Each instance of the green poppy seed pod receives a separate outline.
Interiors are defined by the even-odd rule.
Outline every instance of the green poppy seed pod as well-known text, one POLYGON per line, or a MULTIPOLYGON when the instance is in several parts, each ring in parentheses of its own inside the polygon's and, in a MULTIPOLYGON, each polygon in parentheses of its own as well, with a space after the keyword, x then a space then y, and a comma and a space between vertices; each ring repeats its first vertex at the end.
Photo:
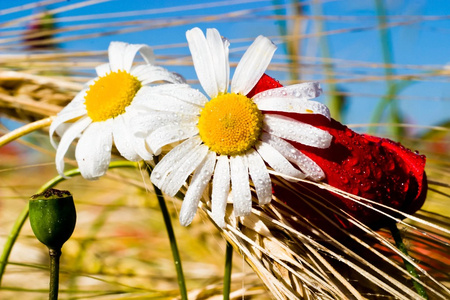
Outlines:
POLYGON ((54 189, 49 189, 40 194, 33 195, 29 202, 29 217, 31 226, 34 233, 38 240, 44 244, 50 249, 60 250, 62 246, 71 236, 74 230, 76 221, 76 212, 73 198, 70 192, 54 189))

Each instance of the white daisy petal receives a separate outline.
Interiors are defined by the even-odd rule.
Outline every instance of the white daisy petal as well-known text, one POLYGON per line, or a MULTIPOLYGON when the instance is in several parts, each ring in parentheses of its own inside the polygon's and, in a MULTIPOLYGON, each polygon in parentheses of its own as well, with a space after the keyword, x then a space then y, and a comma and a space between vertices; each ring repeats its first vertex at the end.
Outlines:
POLYGON ((166 69, 161 67, 150 65, 140 65, 131 68, 130 74, 136 76, 143 85, 160 81, 165 81, 171 83, 184 83, 183 77, 175 73, 170 72, 166 69))
POLYGON ((50 141, 52 145, 55 149, 57 148, 57 144, 55 142, 53 138, 54 133, 58 130, 58 126, 59 127, 65 123, 76 118, 86 115, 86 109, 83 107, 78 107, 80 108, 69 110, 71 111, 67 111, 63 114, 58 114, 58 115, 53 121, 50 127, 49 132, 50 141))
MULTIPOLYGON (((155 97, 159 95, 170 96, 182 101, 202 107, 209 101, 207 97, 202 93, 199 90, 191 88, 188 84, 165 84, 151 87, 142 87, 138 93, 137 93, 135 101, 139 103, 141 102, 139 95, 141 94, 141 89, 143 94, 149 94, 155 97)), ((143 101, 148 98, 147 96, 143 101)))
POLYGON ((300 99, 284 98, 280 98, 273 97, 269 98, 261 98, 255 101, 259 109, 263 111, 276 111, 293 113, 306 114, 319 114, 324 116, 330 119, 330 113, 328 107, 318 102, 314 101, 300 99))
MULTIPOLYGON (((279 152, 267 143, 263 142, 256 146, 256 149, 261 156, 275 171, 284 175, 288 175, 288 176, 302 179, 306 177, 306 175, 292 166, 292 164, 279 152)), ((291 178, 285 177, 288 180, 292 180, 291 178)))
POLYGON ((236 216, 245 216, 251 213, 252 200, 249 183, 249 177, 247 163, 245 156, 235 156, 230 158, 230 162, 232 191, 232 195, 234 212, 236 216))
POLYGON ((145 161, 149 161, 153 160, 153 153, 150 148, 147 145, 145 138, 136 137, 135 135, 134 140, 134 148, 137 154, 145 161))
POLYGON ((286 158, 291 162, 296 164, 307 176, 313 180, 318 181, 322 180, 325 176, 323 170, 314 161, 297 149, 292 145, 288 142, 276 136, 263 133, 262 140, 272 146, 286 158))
POLYGON ((112 119, 101 122, 94 122, 88 126, 79 140, 76 148, 75 155, 78 165, 82 175, 85 179, 92 180, 97 179, 106 173, 111 159, 112 137, 112 119))
POLYGON ((248 162, 249 172, 254 185, 255 189, 258 199, 260 205, 265 205, 271 201, 272 191, 272 186, 270 176, 268 172, 267 168, 263 160, 260 156, 256 151, 252 149, 246 154, 248 162))
POLYGON ((86 112, 86 108, 84 104, 85 100, 86 93, 88 89, 88 88, 80 91, 69 104, 64 107, 58 114, 58 116, 63 114, 68 113, 74 110, 84 109, 85 113, 86 112))
MULTIPOLYGON (((208 43, 202 31, 198 28, 194 28, 187 31, 186 36, 193 61, 194 67, 196 71, 197 76, 203 88, 208 95, 213 98, 219 94, 218 84, 215 73, 215 67, 212 53, 208 43)), ((212 44, 215 41, 211 41, 212 44)))
POLYGON ((153 89, 149 87, 142 87, 137 94, 135 99, 133 105, 136 109, 145 109, 178 113, 192 115, 199 115, 202 109, 200 106, 181 100, 177 98, 172 95, 168 95, 163 93, 159 93, 157 89, 153 89))
POLYGON ((247 50, 241 59, 236 69, 231 82, 231 93, 239 93, 243 95, 247 95, 257 83, 266 70, 270 62, 277 47, 267 38, 263 36, 258 36, 251 46, 247 50))
MULTIPOLYGON (((69 127, 70 128, 73 124, 75 122, 79 119, 77 119, 72 122, 72 123, 68 122, 64 123, 58 126, 55 130, 56 134, 62 137, 69 127)), ((55 150, 57 145, 54 141, 53 143, 55 147, 54 146, 55 150)))
POLYGON ((228 88, 229 82, 229 63, 228 52, 229 43, 224 41, 217 30, 213 28, 214 29, 207 29, 206 38, 209 47, 212 55, 213 65, 214 63, 215 76, 217 83, 218 91, 221 93, 226 93, 228 88))
POLYGON ((192 221, 196 213, 198 206, 199 201, 206 187, 210 181, 213 172, 216 159, 216 154, 210 151, 201 164, 197 167, 190 183, 190 185, 183 200, 183 203, 180 212, 180 223, 184 226, 188 226, 192 221))
POLYGON ((124 122, 127 126, 127 130, 129 133, 130 139, 130 143, 134 150, 140 158, 146 161, 150 161, 153 160, 153 153, 147 145, 145 136, 137 134, 133 129, 132 123, 137 119, 140 119, 139 114, 141 113, 129 107, 128 108, 127 113, 123 114, 124 122))
POLYGON ((95 69, 98 76, 98 77, 102 77, 106 75, 111 71, 109 63, 104 63, 104 64, 97 66, 95 69))
POLYGON ((56 154, 55 162, 56 164, 56 168, 58 172, 61 176, 64 176, 64 157, 70 145, 74 139, 78 137, 81 132, 87 128, 93 121, 88 117, 84 117, 79 120, 66 130, 65 134, 62 136, 61 141, 57 149, 56 154))
POLYGON ((143 101, 135 104, 136 109, 146 109, 177 113, 188 115, 199 115, 202 109, 201 107, 191 104, 175 98, 171 96, 161 95, 156 94, 152 95, 147 94, 140 97, 145 99, 148 101, 143 101))
POLYGON ((212 192, 212 218, 218 226, 222 228, 225 227, 225 223, 224 218, 225 217, 227 200, 230 192, 230 170, 229 161, 227 156, 219 156, 217 162, 216 167, 214 172, 212 192))
POLYGON ((226 89, 228 89, 229 85, 230 75, 229 56, 229 49, 230 43, 227 38, 222 37, 223 41, 224 52, 224 56, 226 60, 225 65, 226 63, 226 73, 225 77, 227 81, 226 82, 226 89))
MULTIPOLYGON (((302 114, 309 113, 320 114, 330 119, 330 113, 327 106, 318 102, 308 100, 312 95, 306 97, 305 95, 295 89, 291 89, 292 85, 285 88, 279 88, 265 91, 254 96, 252 99, 257 105, 260 110, 267 111, 276 111, 300 113, 302 114), (296 96, 298 92, 299 97, 296 96)), ((316 83, 311 83, 311 90, 315 91, 314 87, 316 83)), ((306 87, 310 84, 301 84, 306 87)))
POLYGON ((174 169, 175 164, 183 159, 196 147, 201 144, 202 140, 198 137, 194 137, 189 139, 178 145, 174 148, 166 155, 163 158, 155 167, 151 175, 151 182, 161 189, 163 184, 167 177, 174 169))
POLYGON ((195 124, 187 124, 181 123, 179 124, 173 124, 158 128, 151 133, 146 140, 149 145, 151 149, 155 153, 159 153, 161 148, 166 145, 189 138, 197 134, 198 134, 199 130, 195 124))
POLYGON ((332 140, 332 135, 325 131, 308 124, 306 124, 288 117, 269 114, 264 114, 264 130, 269 133, 284 139, 290 140, 309 146, 320 148, 328 148, 332 140))
POLYGON ((167 194, 172 197, 176 194, 186 181, 190 174, 196 169, 206 156, 209 151, 208 147, 204 145, 200 145, 193 149, 191 153, 178 162, 174 167, 175 172, 170 173, 163 184, 161 189, 167 194))
POLYGON ((128 44, 123 42, 111 42, 109 47, 108 50, 108 54, 109 58, 110 68, 112 72, 116 72, 119 70, 124 70, 123 58, 125 51, 126 48, 128 44))
POLYGON ((130 124, 131 130, 135 136, 145 138, 155 130, 162 127, 169 125, 178 124, 182 124, 185 126, 196 127, 198 116, 188 115, 183 115, 175 113, 169 112, 165 112, 146 110, 136 110, 131 110, 126 112, 130 114, 130 124))
POLYGON ((128 123, 126 118, 124 118, 124 115, 120 115, 113 119, 113 133, 114 143, 117 149, 122 156, 128 160, 133 161, 140 161, 141 159, 135 150, 133 146, 133 137, 131 132, 130 132, 128 123))
POLYGON ((143 44, 127 44, 123 54, 123 70, 127 71, 128 72, 130 71, 135 57, 137 53, 138 52, 139 52, 147 64, 149 64, 154 63, 155 59, 154 54, 152 48, 147 45, 143 44))
POLYGON ((260 98, 268 98, 272 97, 281 98, 310 99, 313 99, 320 96, 323 92, 318 82, 307 82, 271 89, 257 94, 251 99, 256 100, 260 98))

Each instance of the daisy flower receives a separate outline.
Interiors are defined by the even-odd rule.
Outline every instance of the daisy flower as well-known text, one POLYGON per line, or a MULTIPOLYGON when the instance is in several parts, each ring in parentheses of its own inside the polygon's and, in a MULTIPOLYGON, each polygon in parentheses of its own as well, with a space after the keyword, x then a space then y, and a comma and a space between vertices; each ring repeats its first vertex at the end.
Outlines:
MULTIPOLYGON (((212 217, 219 226, 225 226, 224 219, 227 200, 232 201, 235 216, 245 216, 251 212, 252 200, 250 185, 251 177, 260 206, 271 201, 271 181, 267 165, 280 174, 298 178, 308 177, 314 180, 321 180, 324 175, 320 167, 290 144, 290 140, 313 147, 324 148, 329 147, 332 137, 327 132, 284 116, 282 112, 308 113, 320 114, 330 118, 328 108, 322 104, 308 100, 319 96, 321 89, 317 83, 299 84, 275 89, 257 94, 252 97, 247 96, 263 75, 276 49, 275 45, 265 37, 259 36, 244 54, 236 69, 229 88, 229 42, 221 37, 216 29, 207 29, 206 38, 200 28, 194 28, 186 33, 187 38, 197 76, 208 97, 186 85, 170 85, 153 88, 145 97, 155 99, 165 99, 155 112, 155 105, 149 101, 142 101, 143 110, 152 124, 147 140, 150 147, 156 154, 162 147, 171 143, 183 141, 169 152, 154 168, 151 177, 153 183, 170 196, 174 196, 185 183, 189 176, 193 174, 180 211, 180 223, 186 226, 190 224, 196 212, 199 201, 206 187, 212 180, 212 217)), ((136 131, 145 134, 145 124, 140 124, 136 131)))
POLYGON ((109 63, 103 64, 96 68, 98 77, 88 82, 67 106, 60 111, 50 127, 50 139, 52 144, 56 149, 56 167, 59 174, 63 175, 64 169, 64 157, 71 143, 79 137, 75 155, 81 173, 84 178, 92 180, 104 175, 108 168, 111 158, 111 151, 113 142, 122 156, 131 161, 152 160, 152 155, 142 137, 133 136, 130 131, 129 123, 136 113, 134 106, 135 101, 145 95, 145 87, 152 82, 161 81, 179 83, 183 81, 181 77, 169 72, 163 68, 152 65, 154 61, 153 51, 149 46, 140 44, 129 44, 121 42, 112 42, 108 49, 109 63), (147 64, 132 66, 134 58, 139 52, 147 64), (53 137, 55 130, 62 137, 58 146, 54 141, 53 137))

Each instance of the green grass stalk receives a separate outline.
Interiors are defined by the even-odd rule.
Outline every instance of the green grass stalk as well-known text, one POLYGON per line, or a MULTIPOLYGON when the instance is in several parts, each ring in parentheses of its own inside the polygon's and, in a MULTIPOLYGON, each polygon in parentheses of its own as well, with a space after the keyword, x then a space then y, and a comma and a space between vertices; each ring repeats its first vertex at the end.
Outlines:
MULTIPOLYGON (((415 268, 410 262, 405 259, 403 259, 403 261, 408 272, 413 278, 412 277, 414 286, 419 295, 425 299, 428 299, 428 297, 424 287, 417 281, 414 278, 419 278, 415 268)), ((407 249, 404 243, 403 242, 400 232, 397 227, 396 223, 392 223, 389 227, 389 228, 394 239, 397 247, 404 255, 409 256, 408 253, 407 249)))

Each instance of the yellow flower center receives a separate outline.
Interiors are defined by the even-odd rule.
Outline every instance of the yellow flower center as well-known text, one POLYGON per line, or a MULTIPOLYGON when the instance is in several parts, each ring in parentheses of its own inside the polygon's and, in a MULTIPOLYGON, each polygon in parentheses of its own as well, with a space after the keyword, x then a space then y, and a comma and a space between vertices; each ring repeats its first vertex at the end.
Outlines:
POLYGON ((222 155, 235 155, 242 154, 253 146, 259 139, 261 132, 263 116, 253 101, 245 96, 231 93, 217 96, 209 101, 202 110, 198 122, 199 133, 202 140, 212 151, 222 155))
POLYGON ((95 122, 100 121, 104 121, 108 119, 116 117, 124 113, 126 107, 130 105, 136 94, 143 84, 134 76, 125 71, 120 70, 116 72, 111 72, 104 76, 97 79, 90 87, 85 96, 85 104, 88 116, 95 122))

